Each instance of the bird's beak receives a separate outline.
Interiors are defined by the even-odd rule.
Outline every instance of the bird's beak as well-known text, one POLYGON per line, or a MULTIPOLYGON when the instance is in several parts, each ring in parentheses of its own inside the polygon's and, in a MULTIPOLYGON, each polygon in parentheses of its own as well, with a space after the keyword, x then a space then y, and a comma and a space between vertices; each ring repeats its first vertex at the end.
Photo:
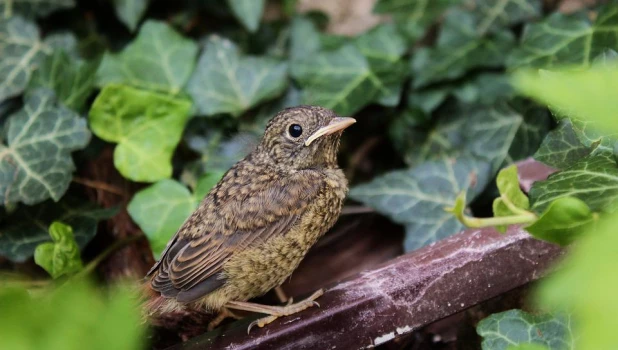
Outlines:
POLYGON ((348 117, 337 117, 332 119, 330 123, 326 126, 319 129, 313 134, 305 141, 305 146, 308 146, 314 141, 320 137, 327 135, 329 135, 342 130, 357 122, 354 118, 348 117))

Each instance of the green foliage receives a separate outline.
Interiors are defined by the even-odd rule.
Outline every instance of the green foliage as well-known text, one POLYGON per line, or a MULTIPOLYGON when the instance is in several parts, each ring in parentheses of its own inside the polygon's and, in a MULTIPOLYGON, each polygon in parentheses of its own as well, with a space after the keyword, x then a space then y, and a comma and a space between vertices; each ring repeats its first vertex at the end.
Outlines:
POLYGON ((222 175, 221 173, 207 175, 199 179, 193 193, 180 183, 169 179, 160 181, 138 192, 128 205, 128 211, 132 218, 148 236, 153 252, 157 256, 163 251, 169 240, 182 224, 197 207, 199 203, 213 186, 218 182, 222 175))
POLYGON ((191 79, 187 88, 197 106, 199 113, 208 116, 221 113, 229 113, 233 115, 239 115, 261 102, 269 100, 280 95, 285 89, 287 85, 287 65, 277 59, 262 57, 243 57, 234 43, 228 40, 213 35, 207 40, 204 52, 199 59, 196 71, 191 79))
POLYGON ((50 56, 45 59, 41 65, 34 73, 28 85, 27 91, 31 91, 41 88, 46 88, 54 92, 61 103, 73 110, 77 112, 83 112, 86 101, 91 94, 95 83, 95 73, 98 67, 98 62, 74 62, 68 54, 63 51, 57 50, 50 56))
POLYGON ((259 24, 265 5, 265 0, 227 0, 228 5, 229 5, 237 19, 242 23, 245 28, 251 32, 255 32, 258 28, 259 24))
POLYGON ((574 197, 560 197, 549 204, 545 210, 533 224, 526 226, 526 231, 537 238, 562 245, 567 245, 573 242, 582 232, 585 227, 596 221, 596 217, 589 208, 586 203, 574 197))
MULTIPOLYGON (((500 171, 497 176, 496 183, 500 193, 500 197, 496 198, 493 203, 493 213, 495 217, 500 217, 517 215, 526 210, 530 207, 528 198, 521 190, 519 186, 519 180, 516 166, 511 166, 500 171)), ((506 226, 498 226, 497 229, 502 233, 506 232, 506 226)))
POLYGON ((170 177, 172 173, 171 157, 180 139, 190 112, 191 102, 185 99, 155 92, 137 89, 122 85, 109 85, 104 88, 95 101, 90 111, 90 125, 94 133, 102 139, 119 143, 114 152, 114 164, 123 176, 134 181, 153 182, 170 177))
POLYGON ((144 14, 149 4, 150 0, 113 0, 114 5, 116 13, 119 19, 133 32, 137 29, 138 24, 140 20, 144 14))
POLYGON ((55 220, 49 227, 49 232, 52 242, 40 243, 35 250, 34 257, 35 263, 43 268, 55 279, 61 276, 74 274, 82 269, 83 265, 81 260, 79 247, 75 240, 72 228, 69 226, 55 220))
POLYGON ((35 249, 39 244, 50 241, 48 227, 55 221, 60 221, 72 227, 75 239, 81 250, 96 235, 98 221, 112 217, 116 213, 118 208, 102 209, 90 203, 64 196, 60 202, 56 203, 50 200, 32 207, 21 206, 0 223, 0 255, 16 262, 22 262, 33 256, 35 249))
MULTIPOLYGON (((570 350, 575 349, 573 335, 572 317, 567 314, 560 314, 552 315, 548 314, 536 315, 530 314, 520 310, 516 309, 494 314, 482 320, 477 326, 477 333, 483 338, 482 347, 483 350, 501 350, 522 349, 517 345, 531 344, 538 345, 539 349, 556 350, 570 350)), ((526 350, 530 347, 522 347, 526 350)))
POLYGON ((120 53, 116 54, 106 53, 97 73, 97 81, 100 87, 109 84, 125 84, 150 89, 163 91, 175 94, 179 93, 187 82, 193 71, 198 48, 194 42, 183 37, 163 22, 148 20, 142 27, 137 38, 120 53))
POLYGON ((616 320, 615 316, 618 312, 618 304, 612 291, 618 286, 618 276, 615 272, 618 267, 618 238, 616 234, 618 227, 618 215, 612 214, 602 221, 598 226, 590 227, 581 234, 582 237, 557 272, 548 278, 540 287, 537 293, 537 304, 545 308, 551 307, 556 309, 567 310, 572 313, 577 323, 576 329, 575 349, 606 349, 613 348, 618 342, 618 335, 616 331, 616 320))
POLYGON ((9 116, 5 125, 6 143, 0 145, 0 200, 4 205, 8 205, 22 202, 30 205, 39 203, 49 198, 58 201, 66 191, 71 180, 71 174, 74 170, 74 166, 71 156, 71 152, 85 147, 90 139, 90 133, 87 128, 86 122, 73 112, 62 106, 58 106, 52 93, 44 90, 37 90, 26 96, 26 103, 23 109, 9 116))
POLYGON ((26 290, 18 289, 0 289, 0 306, 2 313, 0 320, 0 349, 40 349, 59 350, 100 349, 136 350, 144 347, 145 328, 140 323, 140 315, 135 303, 135 295, 125 287, 115 287, 105 296, 91 284, 82 281, 58 288, 45 296, 35 297, 28 294, 26 290))
POLYGON ((48 56, 52 54, 54 48, 61 48, 72 39, 63 38, 56 36, 51 36, 44 40, 40 40, 39 31, 34 23, 21 17, 17 16, 9 19, 0 19, 0 52, 3 52, 0 56, 0 103, 8 98, 21 94, 26 87, 35 68, 39 64, 48 56))
POLYGON ((469 197, 473 198, 480 193, 490 179, 491 170, 489 164, 470 157, 463 156, 456 159, 446 158, 425 163, 409 170, 396 171, 376 178, 370 183, 357 186, 350 191, 350 197, 360 201, 374 208, 379 212, 387 215, 396 222, 406 225, 406 238, 404 245, 407 251, 413 250, 457 232, 462 228, 461 224, 442 208, 454 205, 456 197, 461 191, 468 191, 469 197))
POLYGON ((557 169, 563 169, 571 166, 580 159, 588 156, 593 151, 593 147, 587 147, 581 143, 575 132, 571 123, 568 119, 560 120, 559 126, 555 129, 550 131, 537 151, 534 155, 535 159, 541 162, 557 169))
POLYGON ((1 17, 6 18, 4 19, 17 15, 28 17, 45 16, 57 10, 69 8, 75 6, 75 0, 4 0, 0 5, 0 11, 1 17))

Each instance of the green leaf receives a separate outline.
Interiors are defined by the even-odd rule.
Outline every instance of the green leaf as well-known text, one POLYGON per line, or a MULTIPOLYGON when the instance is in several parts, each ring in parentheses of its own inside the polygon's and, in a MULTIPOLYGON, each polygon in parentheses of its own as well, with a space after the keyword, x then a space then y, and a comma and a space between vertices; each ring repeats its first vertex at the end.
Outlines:
POLYGON ((57 10, 72 8, 76 5, 74 0, 5 0, 0 3, 0 13, 2 13, 4 18, 7 19, 15 15, 21 15, 27 17, 35 17, 37 16, 44 17, 57 10))
POLYGON ((191 108, 191 101, 181 98, 159 93, 141 90, 127 86, 111 84, 105 87, 97 97, 92 106, 89 117, 92 130, 96 135, 104 140, 119 143, 114 152, 114 163, 116 167, 123 176, 134 181, 152 182, 171 177, 172 173, 171 158, 176 147, 181 138, 184 127, 188 119, 191 108))
POLYGON ((518 23, 540 17, 542 13, 542 1, 538 0, 504 0, 500 1, 490 0, 475 0, 474 3, 475 4, 473 13, 476 18, 476 30, 479 35, 484 35, 485 33, 497 30, 501 28, 508 27, 518 23))
POLYGON ((618 108, 618 64, 607 67, 599 66, 580 71, 566 70, 551 72, 546 71, 540 75, 529 72, 522 72, 514 76, 515 86, 525 94, 547 104, 556 111, 560 118, 569 118, 578 137, 585 146, 591 146, 600 141, 600 149, 611 153, 614 144, 618 139, 618 129, 615 122, 615 112, 618 108), (598 122, 589 121, 591 117, 598 118, 598 122))
POLYGON ((26 87, 34 70, 43 60, 48 55, 50 55, 55 47, 67 49, 75 43, 73 36, 61 35, 49 36, 45 41, 40 41, 38 29, 34 23, 19 17, 14 17, 7 20, 0 19, 0 60, 0 102, 8 98, 21 94, 26 87))
POLYGON ((414 168, 406 170, 397 170, 375 178, 371 182, 351 188, 350 197, 375 209, 398 223, 406 225, 406 239, 404 243, 406 251, 410 251, 431 243, 460 231, 463 227, 452 214, 443 209, 454 206, 456 198, 460 192, 467 189, 469 201, 473 200, 485 187, 491 176, 491 170, 489 164, 477 160, 471 157, 461 157, 454 159, 445 158, 424 163, 414 168))
POLYGON ((173 180, 167 179, 158 182, 138 192, 133 198, 128 206, 128 211, 132 218, 140 227, 148 237, 154 255, 157 256, 164 250, 168 241, 183 223, 197 207, 198 201, 189 191, 185 186, 173 180))
POLYGON ((290 50, 289 48, 290 62, 292 67, 295 63, 295 62, 316 53, 321 50, 322 46, 320 38, 320 33, 314 23, 309 18, 301 16, 296 16, 292 21, 290 27, 290 50))
POLYGON ((180 92, 193 72, 198 47, 192 40, 184 38, 168 25, 163 22, 149 20, 143 24, 136 39, 125 48, 121 53, 115 54, 106 53, 97 73, 97 81, 99 86, 115 83, 131 85, 148 89, 158 90, 176 94, 180 92))
POLYGON ((560 13, 554 13, 541 22, 526 25, 521 41, 520 47, 514 51, 508 60, 508 66, 512 69, 522 67, 532 67, 545 68, 563 64, 572 64, 582 66, 588 66, 594 57, 602 53, 608 48, 615 49, 618 38, 618 7, 608 4, 599 11, 594 24, 584 15, 577 15, 567 16, 560 13))
POLYGON ((37 90, 27 96, 24 108, 10 116, 5 127, 6 143, 0 144, 0 199, 5 206, 21 202, 31 205, 50 198, 57 202, 68 188, 75 167, 71 158, 71 152, 83 148, 88 144, 91 135, 86 126, 86 121, 73 112, 61 106, 56 106, 53 95, 47 91, 37 90))
POLYGON ((98 349, 133 350, 145 348, 146 324, 140 320, 140 311, 136 301, 140 297, 128 286, 116 286, 103 293, 98 286, 81 280, 74 283, 57 288, 48 293, 30 293, 26 290, 18 289, 0 289, 0 306, 2 310, 2 318, 0 318, 0 349, 35 349, 58 350, 98 349))
POLYGON ((58 221, 54 221, 49 228, 49 233, 53 242, 40 243, 35 250, 34 257, 35 263, 43 268, 55 279, 64 275, 71 275, 80 271, 83 267, 79 247, 75 240, 71 226, 58 221))
POLYGON ((47 88, 54 91, 60 102, 77 112, 83 111, 86 101, 92 92, 95 80, 95 73, 98 67, 98 62, 91 63, 77 62, 73 60, 63 51, 55 51, 51 56, 45 59, 40 67, 34 72, 28 86, 28 91, 40 88, 47 88))
POLYGON ((532 207, 537 212, 542 212, 555 200, 562 197, 572 196, 581 200, 589 206, 591 210, 595 212, 614 209, 618 196, 618 167, 612 155, 600 154, 602 155, 592 155, 581 159, 571 166, 557 173, 550 175, 547 180, 535 182, 529 193, 532 207))
POLYGON ((373 73, 367 60, 358 48, 350 44, 331 52, 319 53, 306 58, 292 66, 292 75, 303 89, 303 104, 319 105, 333 110, 340 115, 351 115, 378 97, 382 87, 381 83, 373 73))
POLYGON ((509 105, 512 109, 523 117, 522 123, 516 134, 514 139, 508 152, 507 162, 513 162, 525 159, 533 155, 539 148, 546 134, 549 132, 551 119, 550 115, 546 109, 528 100, 521 98, 515 98, 510 101, 509 105))
POLYGON ((564 169, 574 164, 580 159, 589 155, 593 149, 585 146, 580 142, 569 120, 566 119, 561 121, 558 127, 550 132, 546 137, 538 150, 534 156, 536 160, 557 169, 564 169))
POLYGON ((525 228, 530 234, 537 238, 562 245, 568 245, 581 235, 585 228, 596 220, 595 216, 584 202, 574 197, 560 197, 550 203, 546 210, 540 216, 538 220, 525 228))
POLYGON ((486 67, 497 67, 502 66, 515 42, 513 35, 508 31, 499 31, 487 37, 481 38, 477 36, 473 14, 455 9, 447 14, 435 48, 424 48, 417 51, 412 60, 413 83, 414 87, 421 87, 433 83, 446 80, 452 80, 462 76, 471 69, 486 67))
POLYGON ((259 26, 260 20, 262 17, 265 5, 265 0, 226 0, 236 18, 242 23, 245 28, 251 32, 256 32, 259 26))
POLYGON ((286 63, 267 57, 242 56, 237 48, 232 42, 217 36, 211 36, 207 41, 205 51, 199 59, 197 68, 188 85, 188 90, 196 104, 200 113, 208 116, 221 113, 229 113, 237 116, 262 102, 272 99, 282 94, 288 84, 286 63))
POLYGON ((571 316, 567 314, 549 314, 533 315, 517 309, 507 311, 493 314, 480 322, 477 326, 477 332, 483 339, 482 346, 483 350, 503 350, 510 349, 510 346, 529 343, 544 345, 553 350, 575 349, 573 342, 574 342, 571 316))
POLYGON ((409 164, 417 164, 426 160, 449 156, 469 155, 490 161, 494 172, 498 170, 507 156, 514 140, 518 132, 524 123, 525 116, 519 113, 503 102, 499 102, 490 108, 482 105, 472 106, 456 105, 453 109, 445 111, 444 117, 439 120, 433 131, 430 132, 426 140, 419 145, 417 141, 408 150, 405 159, 409 164))
MULTIPOLYGON (((496 183, 499 190, 500 196, 493 201, 493 211, 494 217, 500 217, 516 215, 519 213, 513 211, 509 206, 509 204, 521 210, 527 210, 530 206, 528 197, 523 192, 520 188, 517 167, 513 165, 500 171, 497 176, 496 183), (504 203, 508 200, 508 204, 504 203)), ((499 226, 495 228, 502 233, 506 232, 507 226, 499 226)))
POLYGON ((133 32, 137 29, 138 24, 140 20, 144 14, 149 4, 149 0, 113 0, 116 13, 118 17, 121 21, 123 23, 133 32))
POLYGON ((33 256, 35 249, 39 244, 50 241, 48 230, 49 225, 54 221, 60 221, 72 227, 75 239, 81 250, 95 236, 97 229, 97 223, 101 220, 109 218, 117 213, 117 208, 103 209, 99 208, 90 203, 67 198, 63 198, 60 202, 47 201, 39 205, 31 207, 21 206, 0 224, 0 255, 5 257, 14 262, 23 262, 33 256))
POLYGON ((360 51, 367 59, 372 71, 380 82, 380 93, 377 100, 383 105, 392 107, 397 105, 400 99, 403 83, 408 74, 408 65, 401 59, 407 48, 406 40, 398 33, 393 24, 382 24, 355 39, 355 44, 360 51))
POLYGON ((599 225, 590 226, 574 246, 570 248, 565 260, 543 281, 535 295, 535 304, 545 308, 570 311, 577 322, 574 337, 574 349, 612 349, 618 342, 618 332, 616 332, 616 314, 618 314, 618 302, 615 297, 615 291, 618 286, 618 259, 616 259, 618 243, 618 213, 614 213, 601 221, 599 225))
POLYGON ((422 36, 429 25, 434 21, 448 8, 453 5, 461 2, 461 0, 433 0, 429 1, 419 0, 412 1, 408 0, 379 0, 375 5, 373 10, 375 13, 382 14, 388 13, 393 15, 398 26, 403 33, 405 33, 409 40, 413 42, 422 36))
POLYGON ((154 255, 158 256, 165 248, 169 240, 192 213, 211 188, 221 179, 222 173, 213 173, 205 176, 199 180, 194 194, 181 184, 173 180, 166 179, 158 182, 138 192, 128 205, 128 211, 132 218, 146 234, 150 242, 154 255))
POLYGON ((514 96, 515 92, 509 81, 508 77, 504 74, 490 73, 481 73, 474 77, 465 81, 460 85, 455 87, 452 92, 455 97, 462 102, 467 103, 471 103, 491 105, 502 99, 505 100, 514 96))

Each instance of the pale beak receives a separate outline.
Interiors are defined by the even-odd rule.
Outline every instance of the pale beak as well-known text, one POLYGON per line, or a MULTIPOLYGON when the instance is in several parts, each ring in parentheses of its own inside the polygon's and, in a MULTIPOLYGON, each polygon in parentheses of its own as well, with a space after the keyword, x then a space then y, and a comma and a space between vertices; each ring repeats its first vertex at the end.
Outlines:
POLYGON ((329 135, 342 130, 357 122, 354 118, 348 117, 336 117, 326 126, 319 129, 305 141, 305 146, 308 146, 314 141, 320 137, 327 135, 329 135))

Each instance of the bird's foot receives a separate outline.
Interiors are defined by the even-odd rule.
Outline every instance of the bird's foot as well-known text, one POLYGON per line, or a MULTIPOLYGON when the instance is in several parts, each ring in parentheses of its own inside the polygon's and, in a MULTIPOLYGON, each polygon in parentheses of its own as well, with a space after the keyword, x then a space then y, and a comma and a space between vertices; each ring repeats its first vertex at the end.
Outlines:
POLYGON ((324 294, 323 288, 312 294, 310 297, 297 303, 292 303, 291 297, 286 306, 273 306, 244 302, 228 302, 227 307, 239 310, 261 313, 269 315, 252 322, 249 326, 247 332, 249 333, 254 326, 257 326, 261 328, 280 317, 289 316, 304 310, 313 306, 320 306, 315 300, 324 294))
POLYGON ((235 319, 239 319, 243 318, 235 314, 227 308, 223 307, 215 319, 213 319, 208 325, 206 330, 211 331, 218 326, 224 320, 229 317, 235 319))

